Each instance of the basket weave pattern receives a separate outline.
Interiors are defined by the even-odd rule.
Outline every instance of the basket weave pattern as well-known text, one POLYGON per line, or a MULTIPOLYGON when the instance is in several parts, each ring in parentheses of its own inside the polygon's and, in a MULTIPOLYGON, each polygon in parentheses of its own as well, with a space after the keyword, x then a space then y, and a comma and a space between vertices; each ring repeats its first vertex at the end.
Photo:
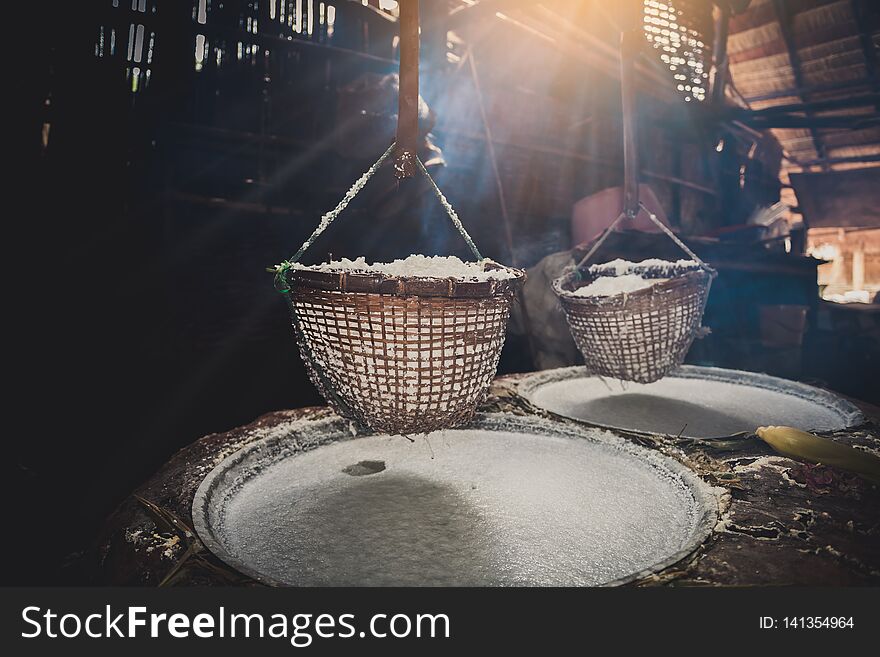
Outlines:
POLYGON ((394 434, 424 433, 465 423, 473 417, 477 405, 484 399, 496 369, 503 344, 513 291, 505 288, 480 298, 460 298, 444 296, 420 296, 326 290, 300 284, 291 287, 291 300, 301 328, 300 347, 312 381, 337 412, 374 430, 394 434), (336 404, 306 354, 306 345, 314 363, 322 370, 327 383, 346 408, 336 404))
POLYGON ((699 269, 690 271, 645 289, 610 297, 574 297, 571 292, 592 282, 597 276, 586 276, 580 282, 574 274, 558 279, 553 286, 564 309, 571 332, 589 370, 599 375, 642 383, 657 381, 681 365, 699 329, 714 272, 699 269))

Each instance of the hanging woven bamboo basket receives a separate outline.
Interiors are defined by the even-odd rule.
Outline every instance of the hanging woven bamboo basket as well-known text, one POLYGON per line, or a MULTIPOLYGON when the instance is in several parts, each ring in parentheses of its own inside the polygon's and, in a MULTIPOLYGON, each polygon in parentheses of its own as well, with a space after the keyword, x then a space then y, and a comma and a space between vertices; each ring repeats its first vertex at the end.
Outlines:
POLYGON ((426 433, 467 423, 473 416, 477 405, 485 398, 503 346, 511 303, 526 274, 483 258, 453 209, 417 157, 413 164, 425 177, 484 272, 497 273, 468 279, 384 275, 377 272, 344 270, 332 271, 311 269, 298 264, 302 255, 348 204, 395 149, 393 144, 349 191, 336 208, 322 217, 321 223, 293 257, 273 269, 278 289, 286 296, 299 349, 313 383, 338 414, 374 431, 395 434, 426 433))
POLYGON ((623 124, 624 170, 623 210, 571 271, 554 281, 553 288, 564 310, 573 337, 590 371, 598 375, 641 383, 650 383, 660 379, 682 364, 694 339, 702 333, 701 323, 715 270, 708 266, 639 200, 638 155, 636 132, 636 91, 634 82, 635 62, 645 41, 639 23, 621 33, 620 77, 623 124), (646 212, 651 221, 689 256, 691 260, 660 266, 630 265, 622 271, 616 267, 586 264, 620 222, 634 218, 642 211, 646 212), (634 291, 607 296, 581 296, 573 293, 602 276, 618 276, 636 274, 645 279, 664 279, 648 287, 634 291))
POLYGON ((473 282, 448 280, 291 270, 288 274, 289 296, 298 325, 297 340, 313 383, 339 414, 371 429, 392 434, 424 433, 467 423, 484 397, 494 376, 504 339, 511 301, 522 279, 521 272, 516 278, 473 282))
POLYGON ((701 332, 701 322, 715 271, 700 262, 694 261, 692 265, 679 265, 661 268, 632 266, 622 273, 598 266, 576 269, 554 281, 553 288, 563 308, 573 337, 589 371, 604 376, 641 383, 650 383, 660 379, 682 364, 693 341, 701 332), (601 276, 610 276, 636 273, 646 279, 665 279, 650 287, 632 292, 605 297, 574 296, 575 291, 592 283, 601 276))
POLYGON ((526 273, 484 259, 453 209, 418 157, 418 69, 419 47, 418 1, 408 0, 400 5, 400 79, 397 139, 345 195, 336 208, 323 216, 319 225, 293 257, 274 268, 277 289, 285 294, 300 351, 313 383, 336 411, 366 429, 393 434, 426 433, 467 423, 484 397, 495 373, 504 339, 512 300, 526 273), (394 152, 394 174, 400 179, 422 174, 480 265, 476 275, 465 279, 387 275, 368 271, 319 271, 298 265, 303 254, 394 152))

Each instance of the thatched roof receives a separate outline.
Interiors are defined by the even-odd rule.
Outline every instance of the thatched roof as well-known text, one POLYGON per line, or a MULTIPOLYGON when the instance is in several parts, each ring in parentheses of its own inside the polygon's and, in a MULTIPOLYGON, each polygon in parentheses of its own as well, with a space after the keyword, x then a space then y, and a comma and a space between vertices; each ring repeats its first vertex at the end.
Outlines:
POLYGON ((873 0, 753 0, 744 12, 730 19, 728 49, 732 86, 739 100, 753 110, 767 112, 775 135, 785 150, 789 171, 842 169, 880 165, 880 78, 878 74, 877 52, 880 41, 880 6, 873 0))

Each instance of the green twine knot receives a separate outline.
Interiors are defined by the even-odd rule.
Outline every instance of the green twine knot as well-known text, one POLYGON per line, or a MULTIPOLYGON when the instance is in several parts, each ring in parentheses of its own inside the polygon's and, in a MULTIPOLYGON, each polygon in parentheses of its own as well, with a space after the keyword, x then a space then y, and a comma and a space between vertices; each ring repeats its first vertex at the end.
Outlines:
POLYGON ((292 268, 292 264, 288 261, 284 261, 268 271, 275 273, 274 281, 274 285, 277 291, 283 294, 286 294, 290 292, 290 286, 288 285, 286 273, 292 268))

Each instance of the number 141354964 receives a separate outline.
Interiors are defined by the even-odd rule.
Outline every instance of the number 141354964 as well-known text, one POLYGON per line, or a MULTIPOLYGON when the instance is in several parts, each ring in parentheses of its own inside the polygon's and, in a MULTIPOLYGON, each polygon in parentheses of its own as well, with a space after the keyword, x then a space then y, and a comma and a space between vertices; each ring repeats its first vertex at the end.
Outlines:
POLYGON ((765 616, 760 618, 760 628, 765 629, 850 629, 854 627, 854 621, 853 617, 815 616, 800 616, 784 617, 780 620, 770 616, 765 616))

